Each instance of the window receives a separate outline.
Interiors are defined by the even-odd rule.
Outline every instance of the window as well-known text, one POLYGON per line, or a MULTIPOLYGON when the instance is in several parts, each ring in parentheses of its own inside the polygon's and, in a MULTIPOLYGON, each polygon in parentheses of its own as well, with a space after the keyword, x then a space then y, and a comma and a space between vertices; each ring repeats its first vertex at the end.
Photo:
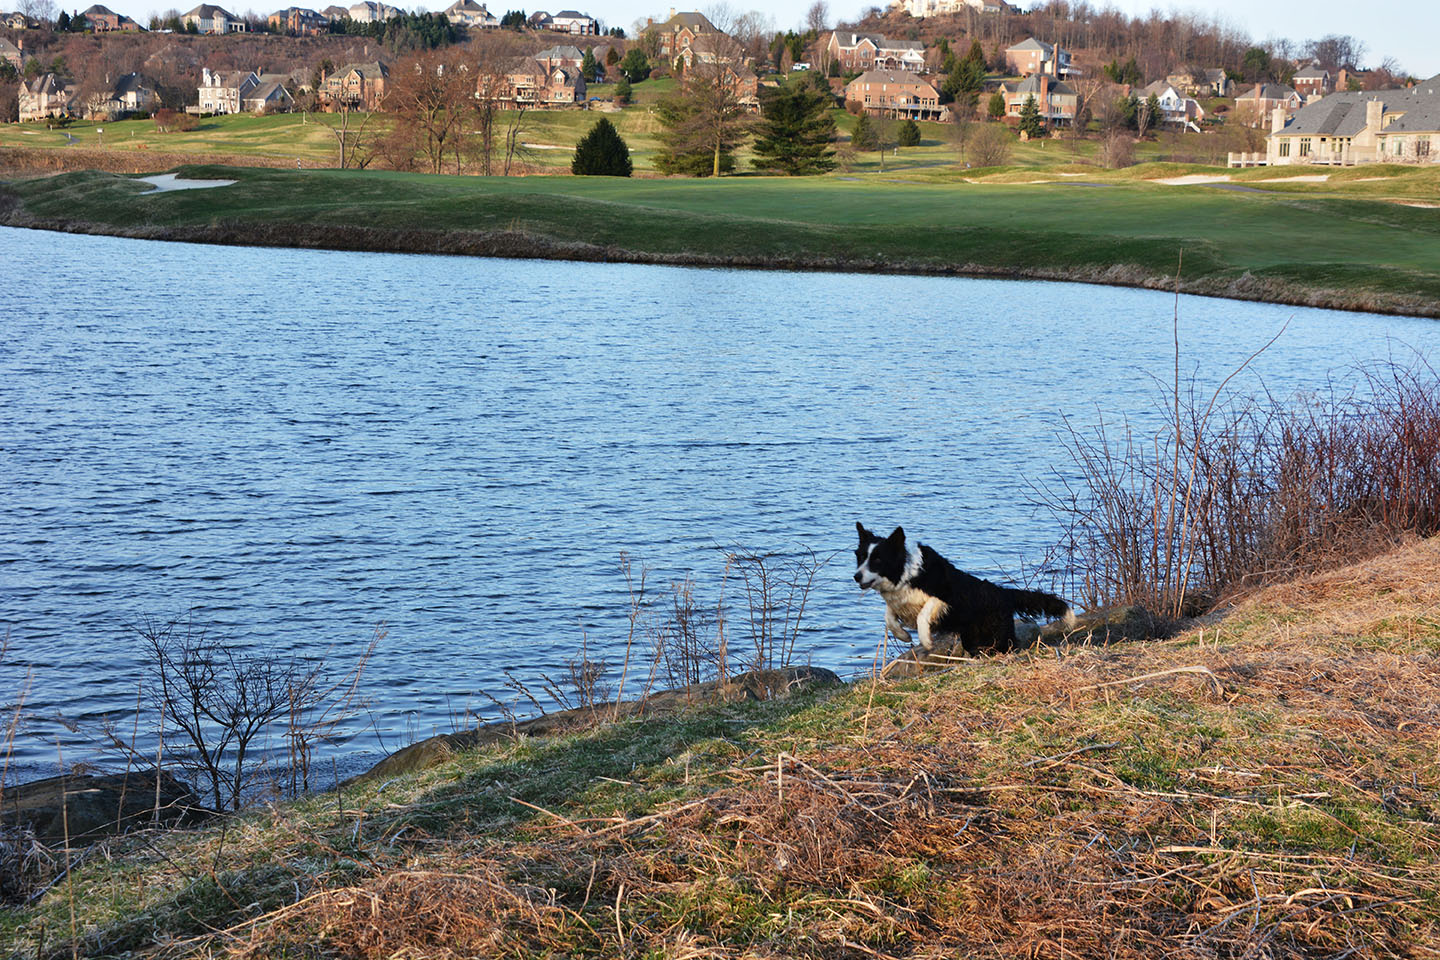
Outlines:
POLYGON ((1291 144, 1289 140, 1281 140, 1279 144, 1278 155, 1283 158, 1290 156, 1290 150, 1291 144))
POLYGON ((1416 140, 1416 154, 1417 158, 1426 158, 1430 156, 1431 148, 1431 140, 1428 138, 1421 138, 1416 140))
POLYGON ((1299 157, 1308 157, 1311 153, 1311 142, 1310 138, 1301 138, 1299 142, 1299 157))

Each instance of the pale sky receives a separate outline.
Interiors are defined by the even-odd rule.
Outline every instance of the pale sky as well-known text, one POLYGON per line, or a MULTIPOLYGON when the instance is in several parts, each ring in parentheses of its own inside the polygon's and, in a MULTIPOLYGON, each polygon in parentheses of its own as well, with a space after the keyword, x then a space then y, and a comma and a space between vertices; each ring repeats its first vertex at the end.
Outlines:
MULTIPOLYGON (((1350 0, 1212 0, 1202 4, 1162 4, 1147 0, 1109 0, 1110 4, 1131 15, 1146 15, 1151 9, 1199 11, 1205 17, 1219 17, 1258 41, 1285 36, 1299 43, 1331 34, 1351 34, 1366 44, 1365 66, 1377 66, 1384 57, 1394 57, 1402 68, 1423 79, 1440 73, 1440 4, 1432 0, 1383 0, 1362 5, 1350 0)), ((549 7, 508 0, 491 0, 487 5, 497 16, 508 9, 580 9, 604 21, 607 26, 620 26, 629 31, 634 21, 650 14, 658 19, 667 16, 672 0, 572 0, 549 7)), ((813 0, 775 0, 757 3, 744 0, 727 0, 730 7, 738 11, 758 9, 772 17, 778 30, 799 26, 813 0)), ((176 3, 153 0, 112 0, 107 5, 146 24, 152 12, 176 6, 187 10, 199 0, 180 0, 176 3)), ((242 0, 221 5, 240 15, 251 9, 263 15, 300 0, 271 0, 272 5, 262 7, 266 0, 242 0)), ((830 1, 831 18, 853 19, 868 5, 884 6, 886 0, 857 3, 830 1)), ((451 0, 392 0, 398 7, 442 10, 451 0)), ((677 9, 707 9, 715 0, 687 3, 675 2, 677 9)), ((82 9, 92 0, 57 0, 58 7, 82 9)), ((1095 6, 1106 6, 1106 0, 1090 0, 1095 6)), ((333 0, 310 4, 321 9, 333 0)))

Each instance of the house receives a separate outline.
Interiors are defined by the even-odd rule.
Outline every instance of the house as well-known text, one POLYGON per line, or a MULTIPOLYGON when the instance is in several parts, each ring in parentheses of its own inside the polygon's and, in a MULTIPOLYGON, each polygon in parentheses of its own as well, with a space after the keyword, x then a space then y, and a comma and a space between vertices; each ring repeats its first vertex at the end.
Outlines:
POLYGON ((22 12, 14 12, 0 16, 0 24, 12 30, 19 30, 34 29, 38 27, 38 22, 22 12))
POLYGON ((234 32, 243 32, 247 30, 247 25, 244 20, 215 5, 203 4, 182 15, 182 20, 188 30, 193 26, 201 34, 224 34, 234 32))
POLYGON ((1295 72, 1292 81, 1292 86, 1303 97, 1307 99, 1312 96, 1323 96, 1331 92, 1335 89, 1332 76, 1328 70, 1322 67, 1317 63, 1313 63, 1295 72))
MULTIPOLYGON (((566 107, 584 103, 587 87, 578 67, 548 67, 531 57, 522 57, 513 62, 507 70, 500 94, 502 100, 517 108, 549 108, 566 107)), ((481 84, 488 82, 482 78, 481 84)))
POLYGON ((1233 117, 1238 122, 1253 126, 1259 126, 1272 116, 1274 109, 1283 109, 1288 117, 1300 109, 1303 104, 1303 99, 1295 89, 1284 84, 1262 83, 1236 97, 1233 117))
POLYGON ((6 39, 0 37, 0 60, 8 61, 17 71, 22 69, 23 65, 23 53, 21 49, 13 43, 6 39))
POLYGON ((1009 5, 1000 0, 895 0, 890 7, 901 9, 915 18, 961 13, 971 9, 980 13, 1000 13, 1009 9, 1009 5))
POLYGON ((527 19, 527 24, 530 28, 538 30, 545 29, 549 29, 553 19, 548 12, 536 10, 527 19))
POLYGON ((1301 107, 1287 122, 1285 112, 1278 108, 1272 115, 1264 163, 1271 165, 1353 165, 1372 162, 1440 164, 1440 75, 1409 88, 1361 92, 1350 91, 1331 94, 1301 107))
POLYGON ((1071 52, 1032 37, 1006 48, 1004 52, 1007 68, 1011 73, 1023 76, 1039 73, 1061 78, 1080 74, 1079 70, 1073 66, 1071 52))
POLYGON ((1160 115, 1155 121, 1190 127, 1198 132, 1198 124, 1206 113, 1196 100, 1186 96, 1167 80, 1155 82, 1135 91, 1135 96, 1143 103, 1152 96, 1156 97, 1160 107, 1160 115))
POLYGON ((696 55, 700 55, 702 60, 710 61, 721 57, 722 39, 727 37, 715 27, 704 14, 697 12, 685 12, 677 13, 672 9, 670 18, 659 24, 647 19, 647 31, 654 29, 658 36, 660 55, 672 61, 683 59, 686 64, 690 64, 696 55))
POLYGON ((154 86, 138 73, 129 73, 120 77, 108 88, 91 96, 85 106, 86 119, 100 119, 111 121, 136 114, 152 112, 158 106, 159 98, 154 86))
POLYGON ((584 53, 576 47, 571 45, 556 45, 534 55, 533 59, 546 69, 565 68, 579 70, 584 60, 584 53))
POLYGON ((1182 94, 1197 97, 1228 97, 1234 94, 1234 83, 1222 68, 1189 68, 1169 75, 1164 79, 1182 94))
POLYGON ((54 73, 47 73, 20 85, 18 93, 18 119, 23 122, 70 115, 75 95, 54 73))
POLYGON ((470 29, 494 29, 499 27, 499 19, 489 12, 485 5, 469 0, 456 0, 442 12, 449 22, 470 29))
POLYGON ((1077 90, 1065 81, 1058 80, 1045 73, 1034 73, 1017 82, 1003 83, 998 87, 1006 106, 1005 116, 1016 118, 1020 116, 1026 102, 1034 98, 1041 118, 1046 124, 1053 125, 1073 122, 1077 113, 1079 99, 1077 90))
POLYGON ((241 103, 243 111, 256 114, 263 114, 279 112, 289 112, 293 107, 294 100, 286 86, 289 79, 288 75, 266 74, 258 78, 259 82, 242 97, 241 103))
POLYGON ((331 112, 361 110, 368 112, 378 110, 385 96, 389 73, 388 65, 379 61, 348 64, 322 77, 317 97, 322 108, 331 112))
POLYGON ((875 70, 866 72, 849 83, 845 89, 846 100, 859 103, 868 114, 920 120, 939 120, 948 115, 948 110, 940 106, 938 90, 914 73, 875 70))
POLYGON ((270 14, 266 19, 271 31, 284 33, 294 36, 315 36, 329 32, 330 18, 323 14, 312 9, 295 7, 291 7, 270 14))
POLYGON ((402 15, 402 11, 397 8, 376 0, 362 0, 347 8, 347 15, 349 19, 357 23, 385 22, 402 15))
POLYGON ((348 18, 348 8, 343 7, 336 5, 331 5, 320 11, 321 15, 331 22, 337 22, 348 18))
POLYGON ((553 31, 576 35, 598 35, 600 31, 599 22, 591 16, 572 10, 564 10, 553 15, 547 28, 553 31))
POLYGON ((744 64, 727 63, 721 66, 722 82, 733 91, 739 104, 749 112, 758 113, 761 107, 758 93, 759 79, 756 73, 744 64))
POLYGON ((880 34, 838 30, 831 33, 826 41, 826 50, 830 59, 837 61, 845 72, 861 72, 875 70, 920 73, 925 71, 924 44, 918 41, 890 40, 880 34))
POLYGON ((203 67, 197 107, 199 114, 240 114, 244 110, 242 101, 259 83, 259 76, 252 71, 213 71, 203 67))
POLYGON ((89 28, 93 33, 128 31, 139 31, 140 27, 138 23, 129 17, 117 13, 102 5, 96 4, 85 10, 81 15, 89 28))

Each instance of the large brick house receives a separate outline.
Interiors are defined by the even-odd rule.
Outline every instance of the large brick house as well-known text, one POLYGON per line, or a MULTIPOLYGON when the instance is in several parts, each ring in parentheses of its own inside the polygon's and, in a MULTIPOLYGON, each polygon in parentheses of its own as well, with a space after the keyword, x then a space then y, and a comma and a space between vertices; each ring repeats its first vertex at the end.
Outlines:
POLYGON ((331 19, 323 14, 312 9, 291 7, 271 13, 266 19, 271 31, 296 36, 315 36, 328 32, 331 19))
POLYGON ((1267 139, 1266 162, 1270 165, 1328 165, 1345 166, 1372 162, 1440 164, 1440 75, 1405 89, 1334 93, 1304 106, 1287 122, 1285 113, 1278 108, 1271 116, 1271 132, 1267 139))
POLYGON ((1080 72, 1073 66, 1071 52, 1032 37, 1006 48, 1004 52, 1007 69, 1012 73, 1023 76, 1040 73, 1062 79, 1080 72))
POLYGON ((372 112, 379 109, 385 96, 389 75, 388 65, 380 61, 348 64, 322 77, 320 86, 316 93, 320 106, 330 112, 353 110, 372 112))
POLYGON ((1237 122, 1253 126, 1260 126, 1268 121, 1276 109, 1283 109, 1287 116, 1292 115, 1303 106, 1303 99, 1295 89, 1287 85, 1270 83, 1261 83, 1236 97, 1233 117, 1237 122))
POLYGON ((572 45, 555 45, 534 55, 533 59, 546 69, 561 68, 572 69, 578 71, 583 63, 584 52, 572 45))
POLYGON ((1295 90, 1303 97, 1307 99, 1312 96, 1324 96, 1334 90, 1333 78, 1329 71, 1315 62, 1295 72, 1292 80, 1292 84, 1295 90))
POLYGON ((82 12, 85 23, 94 33, 132 31, 140 31, 140 25, 130 17, 120 14, 102 5, 96 4, 82 12))
POLYGON ((662 23, 656 23, 652 20, 647 21, 646 33, 654 29, 657 36, 660 55, 671 61, 683 60, 687 65, 697 56, 706 61, 712 61, 717 58, 727 36, 712 24, 704 14, 697 12, 676 12, 672 9, 670 18, 662 23))
POLYGON ((925 70, 924 45, 918 41, 889 40, 882 34, 838 30, 831 33, 824 44, 829 60, 837 61, 845 72, 862 72, 873 69, 919 73, 925 70))
MULTIPOLYGON (((585 102, 587 85, 578 67, 555 66, 549 68, 533 57, 524 57, 516 60, 506 72, 500 99, 517 108, 554 108, 574 106, 585 102)), ((482 77, 480 84, 487 82, 482 77)))
POLYGON ((926 120, 942 120, 948 115, 948 110, 940 105, 938 91, 921 77, 907 72, 874 70, 865 72, 845 87, 846 101, 858 103, 869 115, 926 120))

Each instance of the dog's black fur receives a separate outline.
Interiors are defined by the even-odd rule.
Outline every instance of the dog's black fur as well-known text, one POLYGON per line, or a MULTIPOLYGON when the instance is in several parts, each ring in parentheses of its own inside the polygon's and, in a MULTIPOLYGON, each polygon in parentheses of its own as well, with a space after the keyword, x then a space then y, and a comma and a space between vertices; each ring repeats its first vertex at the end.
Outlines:
POLYGON ((1050 593, 1003 587, 961 571, 934 550, 922 544, 907 545, 903 528, 898 527, 887 537, 881 538, 856 522, 859 540, 856 552, 857 569, 855 579, 862 589, 875 588, 887 602, 886 625, 898 638, 909 642, 908 628, 916 628, 922 647, 931 650, 933 633, 957 635, 969 655, 985 649, 1008 653, 1015 644, 1015 617, 1031 620, 1037 617, 1071 618, 1070 604, 1050 593))

